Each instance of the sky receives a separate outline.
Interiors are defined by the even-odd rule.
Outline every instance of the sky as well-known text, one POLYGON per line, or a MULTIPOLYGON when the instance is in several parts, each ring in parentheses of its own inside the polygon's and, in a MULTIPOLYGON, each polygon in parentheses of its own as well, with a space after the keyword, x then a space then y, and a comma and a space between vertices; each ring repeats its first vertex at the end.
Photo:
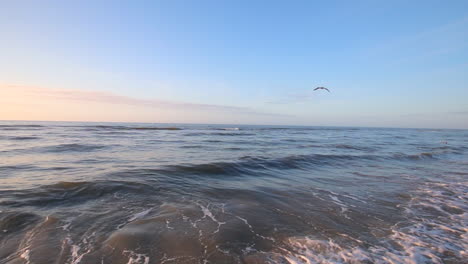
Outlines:
POLYGON ((297 125, 336 126, 468 128, 468 0, 437 1, 376 0, 368 1, 242 1, 195 0, 147 1, 88 1, 8 0, 0 2, 0 120, 86 121, 297 125), (327 86, 331 91, 312 91, 317 86, 327 86))

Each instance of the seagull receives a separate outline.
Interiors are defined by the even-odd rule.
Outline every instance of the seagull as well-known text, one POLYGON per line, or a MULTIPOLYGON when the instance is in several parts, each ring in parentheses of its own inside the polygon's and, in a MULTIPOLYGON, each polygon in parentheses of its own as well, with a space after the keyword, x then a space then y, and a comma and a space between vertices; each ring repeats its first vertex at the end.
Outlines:
POLYGON ((330 91, 328 88, 324 87, 318 87, 314 89, 314 91, 322 89, 323 90, 327 90, 329 93, 330 91))

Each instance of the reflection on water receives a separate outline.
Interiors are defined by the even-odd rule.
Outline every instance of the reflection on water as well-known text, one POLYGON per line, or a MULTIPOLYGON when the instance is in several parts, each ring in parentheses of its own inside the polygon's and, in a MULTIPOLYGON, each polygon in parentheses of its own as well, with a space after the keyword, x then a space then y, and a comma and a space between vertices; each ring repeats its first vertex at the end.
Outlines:
POLYGON ((446 130, 304 127, 292 127, 148 124, 47 123, 0 122, 0 263, 462 263, 467 257, 467 174, 468 130, 446 130))

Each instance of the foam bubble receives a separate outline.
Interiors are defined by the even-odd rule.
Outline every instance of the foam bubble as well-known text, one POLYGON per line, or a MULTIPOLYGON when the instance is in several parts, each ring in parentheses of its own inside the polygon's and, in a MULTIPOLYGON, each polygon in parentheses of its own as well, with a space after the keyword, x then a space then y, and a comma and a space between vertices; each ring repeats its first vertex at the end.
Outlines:
POLYGON ((21 254, 20 257, 26 260, 26 264, 30 264, 31 263, 30 260, 30 251, 29 249, 25 249, 21 254))
POLYGON ((129 259, 127 263, 128 264, 149 264, 149 262, 150 258, 145 254, 140 254, 130 250, 125 250, 122 252, 126 255, 128 255, 129 259))

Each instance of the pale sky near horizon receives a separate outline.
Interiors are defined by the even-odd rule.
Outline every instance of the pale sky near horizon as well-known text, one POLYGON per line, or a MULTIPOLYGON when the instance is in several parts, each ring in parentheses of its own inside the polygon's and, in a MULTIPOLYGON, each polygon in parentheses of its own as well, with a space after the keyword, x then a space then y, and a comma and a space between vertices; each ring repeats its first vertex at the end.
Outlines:
POLYGON ((0 120, 120 121, 127 122, 200 123, 358 126, 468 128, 468 1, 260 1, 178 1, 30 1, 18 0, 0 2, 0 120), (312 90, 318 86, 330 87, 331 93, 312 90))

